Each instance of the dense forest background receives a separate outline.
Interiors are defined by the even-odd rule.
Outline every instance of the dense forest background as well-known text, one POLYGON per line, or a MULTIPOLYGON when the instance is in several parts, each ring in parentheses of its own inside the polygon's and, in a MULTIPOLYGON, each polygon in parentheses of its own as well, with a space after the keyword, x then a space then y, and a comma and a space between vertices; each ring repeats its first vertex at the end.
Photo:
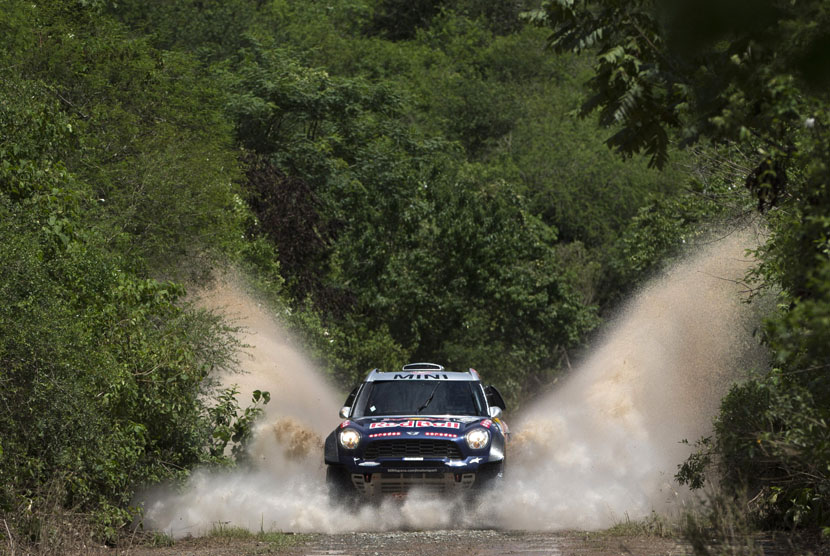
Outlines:
POLYGON ((254 288, 280 311, 333 381, 345 389, 369 369, 424 359, 480 369, 517 405, 557 376, 622 298, 696 237, 750 218, 763 218, 770 232, 752 286, 780 292, 780 303, 763 332, 776 367, 734 388, 725 401, 716 432, 684 466, 678 479, 700 487, 714 466, 728 492, 757 494, 753 509, 766 527, 828 527, 830 286, 828 191, 828 13, 824 2, 766 2, 747 19, 745 1, 656 9, 649 2, 490 0, 200 0, 170 2, 61 0, 40 3, 0 0, 0 512, 17 538, 48 544, 56 514, 74 516, 111 541, 133 517, 129 502, 140 485, 183 476, 199 464, 231 465, 228 447, 241 445, 258 408, 211 383, 215 371, 236 366, 232 326, 188 303, 187 295, 230 267, 243 271, 254 288))

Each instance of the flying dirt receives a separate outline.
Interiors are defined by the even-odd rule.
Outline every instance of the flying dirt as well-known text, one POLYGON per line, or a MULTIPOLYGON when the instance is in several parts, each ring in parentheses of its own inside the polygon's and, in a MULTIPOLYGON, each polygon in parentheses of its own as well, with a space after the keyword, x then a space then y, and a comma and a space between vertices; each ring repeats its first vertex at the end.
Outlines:
POLYGON ((514 427, 520 433, 513 447, 515 466, 500 504, 509 509, 501 519, 505 526, 520 529, 542 530, 603 528, 624 520, 681 510, 689 498, 673 479, 678 464, 686 459, 695 440, 709 433, 721 399, 731 383, 742 378, 748 370, 765 367, 764 352, 753 335, 760 321, 753 307, 744 303, 748 293, 743 278, 753 263, 744 251, 758 242, 750 232, 743 232, 714 241, 646 286, 620 313, 585 361, 559 387, 524 411, 514 427))
POLYGON ((245 403, 254 389, 268 390, 272 396, 250 447, 252 467, 225 471, 205 470, 195 472, 185 486, 175 489, 158 488, 143 497, 145 526, 177 537, 202 535, 217 527, 232 525, 255 531, 333 532, 496 527, 528 530, 597 529, 619 521, 680 510, 689 498, 672 480, 678 466, 690 452, 690 444, 710 431, 711 421, 728 386, 750 369, 764 367, 764 356, 752 334, 759 321, 751 306, 744 303, 746 288, 741 281, 753 262, 744 252, 759 242, 749 231, 714 240, 639 291, 596 342, 588 357, 551 391, 512 419, 511 458, 503 488, 474 508, 412 492, 403 502, 391 500, 350 513, 329 506, 323 475, 322 439, 336 424, 341 401, 277 320, 234 280, 226 280, 202 296, 203 305, 223 311, 245 330, 240 339, 248 346, 240 359, 246 373, 220 377, 225 385, 238 384, 245 403))

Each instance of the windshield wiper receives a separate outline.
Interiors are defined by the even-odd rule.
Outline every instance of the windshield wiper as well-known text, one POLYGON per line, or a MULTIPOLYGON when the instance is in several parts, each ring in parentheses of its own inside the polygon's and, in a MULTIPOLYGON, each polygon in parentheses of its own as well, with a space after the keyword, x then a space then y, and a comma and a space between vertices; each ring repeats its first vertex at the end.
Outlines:
POLYGON ((429 396, 422 406, 419 407, 416 412, 418 414, 430 404, 434 397, 435 393, 438 388, 438 387, 443 383, 439 381, 432 390, 429 396))

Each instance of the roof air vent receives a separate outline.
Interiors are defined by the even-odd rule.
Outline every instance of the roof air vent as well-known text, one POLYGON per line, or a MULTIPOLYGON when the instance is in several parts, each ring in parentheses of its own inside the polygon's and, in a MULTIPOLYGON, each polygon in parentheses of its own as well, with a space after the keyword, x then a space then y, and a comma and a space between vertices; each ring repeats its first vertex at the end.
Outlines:
POLYGON ((444 370, 444 367, 441 365, 432 363, 424 362, 417 363, 411 363, 403 366, 402 371, 419 371, 436 372, 440 372, 444 370))

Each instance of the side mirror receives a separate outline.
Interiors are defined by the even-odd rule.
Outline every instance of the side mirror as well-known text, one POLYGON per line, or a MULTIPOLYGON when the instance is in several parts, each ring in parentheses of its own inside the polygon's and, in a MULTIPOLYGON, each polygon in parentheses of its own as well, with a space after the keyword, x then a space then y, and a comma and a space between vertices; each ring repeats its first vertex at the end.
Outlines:
POLYGON ((489 416, 493 419, 498 418, 502 413, 502 409, 497 406, 493 406, 489 408, 489 416))
POLYGON ((339 413, 339 416, 344 419, 348 418, 353 404, 358 391, 359 391, 360 385, 358 385, 350 392, 344 404, 339 413))
POLYGON ((487 400, 489 406, 495 406, 499 407, 503 410, 506 410, 506 405, 501 395, 497 389, 491 385, 487 385, 484 389, 487 400))

